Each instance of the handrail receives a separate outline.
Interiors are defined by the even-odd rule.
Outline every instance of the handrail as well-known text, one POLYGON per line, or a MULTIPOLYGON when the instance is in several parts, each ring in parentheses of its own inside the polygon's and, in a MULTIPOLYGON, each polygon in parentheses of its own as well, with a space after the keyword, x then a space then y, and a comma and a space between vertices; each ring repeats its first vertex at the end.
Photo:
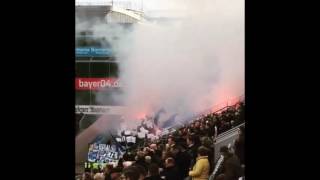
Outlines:
POLYGON ((223 142, 231 137, 232 137, 239 134, 237 131, 238 131, 237 129, 241 126, 245 124, 246 123, 244 123, 240 124, 240 125, 233 128, 224 133, 217 137, 215 143, 214 141, 215 146, 217 144, 221 144, 219 143, 223 142))
POLYGON ((213 107, 203 112, 202 114, 216 113, 221 111, 226 108, 229 107, 233 106, 241 102, 244 102, 245 101, 244 94, 242 95, 231 98, 227 100, 214 105, 213 107))
POLYGON ((220 155, 220 157, 217 162, 214 169, 209 178, 209 180, 214 180, 216 175, 216 174, 220 168, 224 160, 224 156, 222 155, 220 155))
POLYGON ((227 131, 222 133, 217 136, 217 139, 219 139, 228 135, 234 132, 235 130, 236 132, 238 128, 245 125, 245 122, 241 124, 232 128, 232 129, 227 130, 227 131))

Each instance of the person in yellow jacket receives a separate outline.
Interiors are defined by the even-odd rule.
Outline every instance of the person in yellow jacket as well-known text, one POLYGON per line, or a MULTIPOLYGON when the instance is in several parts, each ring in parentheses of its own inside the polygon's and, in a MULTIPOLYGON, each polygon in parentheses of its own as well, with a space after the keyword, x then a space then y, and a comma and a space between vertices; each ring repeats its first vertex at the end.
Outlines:
POLYGON ((203 146, 202 146, 198 148, 198 155, 196 163, 191 171, 189 171, 189 175, 192 179, 193 180, 208 180, 209 176, 210 166, 208 158, 208 149, 203 146))

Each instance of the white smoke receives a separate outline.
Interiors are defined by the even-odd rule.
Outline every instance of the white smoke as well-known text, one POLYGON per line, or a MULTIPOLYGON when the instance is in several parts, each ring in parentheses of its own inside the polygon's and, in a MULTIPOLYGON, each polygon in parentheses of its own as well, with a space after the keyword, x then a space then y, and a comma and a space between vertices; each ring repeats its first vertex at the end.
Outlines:
MULTIPOLYGON (((229 98, 244 94, 244 0, 148 0, 144 2, 150 8, 146 15, 153 15, 152 11, 157 8, 161 10, 161 13, 154 13, 159 17, 163 16, 167 19, 175 19, 178 15, 179 21, 136 24, 132 30, 126 30, 120 26, 106 24, 98 20, 88 23, 77 20, 76 33, 85 30, 92 30, 96 36, 103 36, 111 43, 116 53, 116 57, 120 66, 120 80, 123 85, 124 96, 118 95, 113 98, 124 100, 127 110, 124 115, 127 120, 122 129, 141 122, 132 120, 156 112, 163 107, 167 113, 162 114, 160 121, 168 119, 173 114, 178 113, 175 123, 193 114, 206 109, 229 98), (170 13, 165 13, 168 8, 170 13)), ((117 127, 109 124, 110 117, 98 119, 93 125, 76 137, 76 144, 77 162, 86 157, 87 145, 98 134, 108 128, 117 127)), ((96 94, 97 101, 104 101, 103 92, 96 94)))
MULTIPOLYGON (((178 112, 179 118, 183 118, 207 109, 224 100, 244 94, 244 0, 159 0, 147 2, 146 6, 160 8, 162 12, 167 8, 171 13, 176 11, 184 15, 178 21, 136 24, 131 31, 126 31, 122 27, 103 23, 96 23, 90 27, 96 36, 104 36, 113 45, 120 68, 120 80, 124 86, 124 95, 115 97, 123 99, 128 110, 125 115, 130 120, 137 117, 141 114, 151 114, 163 107, 166 111, 166 117, 178 112)), ((166 18, 175 18, 177 14, 167 13, 166 18)), ((97 94, 98 102, 104 94, 97 94)))
MULTIPOLYGON (((185 1, 177 0, 171 8, 177 7, 179 12, 183 11, 185 15, 183 19, 169 25, 166 23, 160 23, 149 25, 140 25, 135 28, 129 39, 125 39, 121 45, 126 48, 126 51, 119 51, 118 57, 121 69, 120 74, 121 80, 125 86, 125 96, 126 104, 130 110, 129 114, 133 115, 143 112, 153 112, 163 107, 170 113, 177 113, 180 115, 194 113, 204 110, 221 101, 244 93, 244 0, 220 0, 216 1, 208 0, 193 0, 185 1)), ((164 6, 162 1, 158 1, 160 6, 164 6)))

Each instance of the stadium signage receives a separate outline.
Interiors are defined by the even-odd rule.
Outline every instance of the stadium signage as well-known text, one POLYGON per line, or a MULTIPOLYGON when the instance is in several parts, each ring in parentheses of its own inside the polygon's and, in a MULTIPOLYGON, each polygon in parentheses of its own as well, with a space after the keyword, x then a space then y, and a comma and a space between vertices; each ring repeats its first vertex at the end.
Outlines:
POLYGON ((112 53, 111 49, 104 48, 88 47, 83 47, 79 48, 76 48, 76 57, 100 57, 111 56, 112 54, 112 53))
POLYGON ((102 115, 103 114, 118 115, 123 113, 124 107, 120 106, 104 106, 86 105, 76 105, 75 108, 75 112, 79 114, 79 113, 88 114, 102 115))
POLYGON ((76 90, 98 90, 104 88, 116 88, 121 87, 120 83, 119 83, 118 79, 114 78, 76 78, 76 90))
POLYGON ((132 136, 129 136, 125 137, 127 136, 123 136, 120 138, 116 138, 116 141, 120 143, 124 142, 131 143, 136 143, 136 137, 132 136))

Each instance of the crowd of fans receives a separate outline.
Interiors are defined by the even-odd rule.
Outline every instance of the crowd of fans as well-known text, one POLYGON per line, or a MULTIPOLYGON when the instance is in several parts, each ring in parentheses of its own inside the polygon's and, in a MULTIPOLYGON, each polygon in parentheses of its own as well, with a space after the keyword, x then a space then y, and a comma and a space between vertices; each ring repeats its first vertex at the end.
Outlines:
POLYGON ((244 126, 240 126, 239 131, 239 136, 231 147, 223 146, 219 150, 223 158, 222 164, 218 166, 215 155, 215 148, 214 144, 218 135, 245 122, 244 115, 245 104, 242 102, 218 112, 206 114, 196 119, 190 124, 182 127, 160 139, 153 141, 148 141, 144 142, 144 146, 126 152, 120 160, 117 166, 108 165, 101 169, 87 169, 80 179, 85 180, 162 180, 237 180, 244 177, 245 160, 244 153, 244 141, 245 135, 244 126))

